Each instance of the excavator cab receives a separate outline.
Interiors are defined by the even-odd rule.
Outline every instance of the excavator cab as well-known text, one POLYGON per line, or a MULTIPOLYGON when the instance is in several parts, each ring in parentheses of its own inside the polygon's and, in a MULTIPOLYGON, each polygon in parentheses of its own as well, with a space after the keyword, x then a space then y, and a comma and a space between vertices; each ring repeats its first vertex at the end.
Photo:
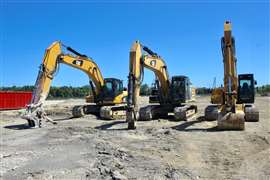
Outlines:
POLYGON ((159 103, 159 81, 156 79, 154 83, 152 83, 150 90, 149 103, 159 103))
MULTIPOLYGON (((94 95, 94 102, 96 103, 111 102, 108 104, 113 104, 114 99, 115 101, 115 97, 116 97, 123 93, 124 90, 123 85, 123 81, 119 79, 113 78, 105 78, 104 81, 104 85, 101 90, 100 94, 96 95, 94 95)), ((90 83, 92 92, 95 92, 95 87, 92 85, 91 84, 93 83, 90 83)))
POLYGON ((241 74, 239 75, 238 76, 238 99, 237 101, 239 104, 244 103, 254 103, 255 92, 255 88, 256 80, 255 82, 253 74, 241 74))
POLYGON ((173 103, 184 103, 188 101, 189 100, 191 100, 192 96, 192 91, 190 79, 186 76, 173 76, 171 80, 171 85, 170 89, 171 93, 171 99, 173 103))

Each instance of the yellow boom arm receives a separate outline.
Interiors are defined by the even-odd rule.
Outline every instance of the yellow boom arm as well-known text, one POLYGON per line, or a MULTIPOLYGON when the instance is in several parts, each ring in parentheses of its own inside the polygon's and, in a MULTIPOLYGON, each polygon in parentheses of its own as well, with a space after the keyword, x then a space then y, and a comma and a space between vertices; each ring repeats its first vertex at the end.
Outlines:
POLYGON ((222 39, 222 48, 224 67, 224 85, 225 99, 225 103, 230 106, 236 105, 237 95, 238 81, 236 69, 236 65, 235 48, 234 38, 232 36, 231 27, 231 23, 227 21, 226 21, 224 25, 224 36, 222 39))
POLYGON ((127 120, 133 119, 133 118, 137 119, 138 115, 138 99, 140 91, 141 80, 143 75, 143 67, 147 68, 155 73, 156 76, 160 83, 161 91, 161 97, 165 100, 167 100, 169 92, 169 76, 167 71, 167 67, 164 61, 156 54, 146 47, 141 45, 137 40, 132 46, 130 52, 129 72, 128 91, 128 99, 127 101, 128 103, 127 120), (142 54, 142 50, 143 50, 148 53, 146 54, 142 54))
POLYGON ((149 55, 144 55, 142 58, 142 66, 147 68, 155 73, 155 75, 159 81, 160 83, 162 94, 165 97, 167 97, 169 92, 168 93, 169 87, 169 77, 167 71, 167 67, 164 61, 160 57, 149 55))
POLYGON ((75 68, 81 70, 86 73, 93 82, 95 86, 95 92, 97 96, 101 92, 101 88, 104 84, 104 80, 100 71, 96 63, 91 59, 85 56, 80 54, 68 47, 67 49, 77 54, 77 57, 70 54, 64 54, 62 51, 62 47, 61 42, 57 41, 47 48, 41 65, 38 77, 36 81, 35 88, 32 99, 31 104, 35 106, 43 103, 47 97, 51 86, 51 82, 58 67, 60 63, 66 64, 75 68))

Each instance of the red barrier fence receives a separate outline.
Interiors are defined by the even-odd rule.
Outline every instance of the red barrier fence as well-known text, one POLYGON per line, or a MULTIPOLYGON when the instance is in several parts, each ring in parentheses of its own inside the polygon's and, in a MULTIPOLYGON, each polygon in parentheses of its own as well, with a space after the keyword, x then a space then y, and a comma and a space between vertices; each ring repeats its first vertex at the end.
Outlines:
POLYGON ((5 110, 18 109, 25 108, 27 104, 29 104, 31 100, 32 96, 32 92, 18 91, 0 91, 0 110, 5 110))

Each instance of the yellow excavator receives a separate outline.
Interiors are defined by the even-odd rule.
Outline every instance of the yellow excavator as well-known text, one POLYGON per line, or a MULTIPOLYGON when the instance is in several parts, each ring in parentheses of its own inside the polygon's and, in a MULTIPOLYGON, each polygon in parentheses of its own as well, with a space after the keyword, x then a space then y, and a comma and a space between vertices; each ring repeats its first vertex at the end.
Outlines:
POLYGON ((205 120, 218 120, 218 129, 223 130, 245 130, 245 121, 259 121, 259 111, 255 108, 254 104, 255 96, 255 88, 256 82, 253 74, 239 74, 237 78, 236 65, 237 60, 235 56, 236 52, 235 47, 235 41, 232 35, 231 24, 228 20, 224 24, 224 35, 221 40, 221 46, 223 58, 224 68, 224 87, 213 89, 211 97, 211 101, 212 105, 207 106, 205 110, 205 120))
POLYGON ((129 70, 128 83, 128 91, 126 119, 128 124, 128 129, 135 129, 136 127, 135 120, 147 120, 165 117, 167 117, 169 113, 173 113, 176 120, 186 120, 192 116, 197 112, 197 106, 193 105, 188 105, 187 102, 194 101, 195 89, 191 85, 189 78, 185 76, 174 76, 170 79, 165 61, 156 53, 155 53, 147 47, 143 45, 136 41, 132 46, 130 52, 129 70), (158 104, 152 104, 144 107, 138 108, 138 99, 140 91, 140 87, 143 77, 144 67, 154 72, 157 80, 157 93, 155 93, 158 97, 154 97, 151 101, 155 103, 158 102, 158 104))
POLYGON ((91 94, 86 97, 86 102, 95 104, 91 104, 82 106, 75 106, 72 111, 74 117, 80 117, 86 114, 92 113, 99 114, 102 118, 106 119, 125 118, 125 112, 127 93, 126 89, 123 87, 123 83, 121 80, 114 78, 103 78, 102 74, 99 68, 95 62, 90 58, 85 55, 79 53, 70 47, 66 46, 59 41, 53 43, 47 48, 41 65, 35 85, 31 102, 27 107, 26 111, 22 117, 28 121, 29 126, 34 127, 41 126, 42 120, 46 120, 55 123, 54 121, 47 116, 43 108, 44 101, 45 101, 48 95, 53 78, 58 69, 59 65, 62 63, 85 72, 88 76, 90 80, 90 90, 91 94), (64 49, 70 53, 64 53, 64 49))

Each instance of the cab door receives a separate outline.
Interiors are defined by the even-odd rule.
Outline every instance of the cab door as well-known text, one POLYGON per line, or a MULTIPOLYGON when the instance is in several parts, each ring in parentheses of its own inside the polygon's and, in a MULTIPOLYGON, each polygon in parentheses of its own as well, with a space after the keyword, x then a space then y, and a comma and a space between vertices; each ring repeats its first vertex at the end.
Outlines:
POLYGON ((103 86, 102 93, 103 101, 112 102, 114 101, 115 97, 122 93, 123 91, 123 85, 121 80, 116 79, 112 78, 107 78, 109 79, 105 79, 104 88, 103 86))
POLYGON ((253 74, 240 74, 238 77, 238 103, 254 103, 255 91, 255 83, 253 74))

